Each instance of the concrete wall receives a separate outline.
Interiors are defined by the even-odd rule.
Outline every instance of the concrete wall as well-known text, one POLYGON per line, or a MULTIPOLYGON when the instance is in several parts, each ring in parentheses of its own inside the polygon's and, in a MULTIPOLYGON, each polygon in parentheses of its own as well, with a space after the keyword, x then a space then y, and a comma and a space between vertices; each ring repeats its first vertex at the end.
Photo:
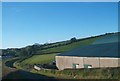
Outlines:
POLYGON ((93 66, 91 67, 98 68, 100 66, 99 59, 98 57, 83 57, 84 59, 84 64, 89 64, 93 66))
POLYGON ((118 65, 120 68, 120 59, 118 59, 118 65))
POLYGON ((76 57, 62 56, 56 56, 56 64, 59 70, 62 70, 68 68, 72 68, 72 64, 74 63, 79 64, 78 68, 83 68, 83 57, 76 57))
POLYGON ((100 58, 100 67, 118 67, 118 61, 120 58, 100 58))
POLYGON ((120 67, 120 66, 119 62, 117 61, 120 61, 120 57, 119 60, 117 59, 119 58, 111 58, 99 57, 101 58, 95 57, 79 57, 65 56, 56 56, 56 64, 59 70, 67 69, 68 68, 72 68, 72 64, 74 63, 79 64, 78 68, 84 68, 84 64, 88 64, 92 65, 92 68, 107 67, 120 67))

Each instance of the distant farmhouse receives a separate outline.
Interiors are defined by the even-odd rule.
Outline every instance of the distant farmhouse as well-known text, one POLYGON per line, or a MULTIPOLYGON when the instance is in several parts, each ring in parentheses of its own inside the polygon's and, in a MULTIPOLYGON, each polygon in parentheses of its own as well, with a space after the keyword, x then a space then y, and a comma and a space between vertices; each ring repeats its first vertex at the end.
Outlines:
POLYGON ((118 49, 119 51, 118 45, 119 47, 118 34, 116 33, 114 34, 108 35, 100 37, 91 44, 87 46, 81 46, 68 52, 63 53, 58 55, 57 57, 56 55, 56 64, 59 70, 69 69, 73 69, 88 68, 96 68, 111 67, 120 67, 120 57, 118 53, 119 53, 118 49))

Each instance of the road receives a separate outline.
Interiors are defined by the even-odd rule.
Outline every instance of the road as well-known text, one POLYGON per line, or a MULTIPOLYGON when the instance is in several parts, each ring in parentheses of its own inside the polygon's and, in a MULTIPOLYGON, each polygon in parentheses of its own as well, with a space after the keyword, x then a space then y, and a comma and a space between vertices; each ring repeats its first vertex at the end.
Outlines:
MULTIPOLYGON (((3 77, 4 81, 6 79, 42 79, 43 80, 44 78, 44 81, 49 81, 54 79, 55 80, 53 77, 49 77, 42 75, 33 73, 26 71, 21 70, 17 70, 17 71, 12 72, 3 77)), ((13 65, 13 63, 17 60, 11 60, 13 61, 9 61, 4 64, 11 69, 16 69, 13 65)))
POLYGON ((21 70, 17 70, 17 71, 9 73, 9 74, 2 78, 5 79, 55 79, 53 77, 49 77, 42 75, 29 72, 21 70))

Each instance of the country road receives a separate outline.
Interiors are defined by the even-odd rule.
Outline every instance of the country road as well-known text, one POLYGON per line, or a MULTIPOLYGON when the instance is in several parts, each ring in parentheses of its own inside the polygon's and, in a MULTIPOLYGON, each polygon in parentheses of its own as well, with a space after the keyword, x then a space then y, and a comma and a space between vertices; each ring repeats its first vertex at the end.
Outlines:
MULTIPOLYGON (((42 79, 43 80, 44 78, 44 81, 49 81, 54 79, 55 80, 53 77, 48 77, 43 75, 32 73, 27 71, 21 70, 17 70, 15 71, 10 73, 3 77, 4 81, 6 79, 42 79)), ((16 60, 17 59, 10 61, 8 61, 4 64, 11 69, 16 69, 13 65, 13 64, 16 60)))
POLYGON ((43 75, 32 73, 25 71, 21 70, 17 70, 17 71, 9 73, 9 74, 2 78, 5 79, 53 79, 55 78, 45 76, 43 75))

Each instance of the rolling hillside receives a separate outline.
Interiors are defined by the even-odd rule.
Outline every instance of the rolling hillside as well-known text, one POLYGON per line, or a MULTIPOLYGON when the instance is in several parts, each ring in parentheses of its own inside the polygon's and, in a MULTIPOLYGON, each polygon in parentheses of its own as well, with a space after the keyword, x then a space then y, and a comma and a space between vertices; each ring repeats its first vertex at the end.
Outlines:
POLYGON ((39 64, 43 63, 42 64, 46 63, 50 63, 55 60, 55 56, 60 53, 62 53, 73 49, 79 46, 83 46, 92 44, 97 38, 91 38, 93 39, 89 39, 76 42, 66 45, 54 47, 52 48, 41 50, 40 49, 40 53, 42 51, 43 54, 41 55, 42 54, 33 55, 29 58, 26 59, 21 62, 21 66, 30 65, 39 64))
MULTIPOLYGON (((110 76, 109 75, 111 76, 109 77, 115 78, 119 76, 115 76, 118 74, 115 68, 115 72, 114 69, 107 72, 105 76, 103 75, 104 73, 104 69, 103 70, 101 69, 95 70, 87 72, 89 70, 82 71, 81 73, 81 70, 77 71, 70 70, 70 71, 68 70, 62 71, 62 74, 61 71, 53 70, 49 70, 37 71, 33 69, 33 65, 48 64, 52 63, 55 59, 55 56, 61 53, 69 51, 77 48, 78 47, 91 46, 95 44, 99 44, 110 43, 118 41, 118 33, 108 33, 110 34, 105 34, 97 36, 85 38, 83 39, 77 39, 74 41, 69 40, 60 42, 53 43, 40 45, 33 45, 18 49, 17 48, 13 49, 6 49, 4 50, 4 54, 8 54, 10 57, 10 52, 13 56, 14 59, 14 55, 19 55, 16 57, 18 57, 21 59, 13 63, 14 67, 16 67, 16 69, 22 69, 26 71, 28 71, 32 73, 38 74, 42 74, 47 76, 51 76, 58 77, 58 79, 61 75, 61 78, 75 78, 73 77, 75 76, 70 74, 79 73, 76 75, 80 75, 76 78, 86 78, 88 76, 88 78, 91 77, 95 78, 95 76, 96 75, 98 74, 99 77, 97 77, 96 78, 100 79, 102 76, 103 80, 105 78, 110 78, 106 76, 110 76), (85 75, 89 73, 90 75, 85 75), (116 74, 113 76, 111 75, 116 74), (99 71, 99 74, 98 73, 99 71)), ((105 69, 105 70, 109 70, 107 69, 105 69)))
POLYGON ((105 34, 97 36, 88 37, 88 38, 77 39, 73 40, 75 41, 71 40, 72 38, 69 40, 52 43, 44 44, 39 45, 41 44, 36 45, 35 43, 35 45, 31 45, 21 48, 17 49, 19 48, 15 48, 3 49, 2 53, 3 51, 2 55, 12 56, 25 57, 37 54, 41 54, 39 55, 44 54, 59 53, 65 52, 73 49, 77 47, 86 45, 97 44, 109 42, 118 41, 118 33, 109 33, 105 34))
MULTIPOLYGON (((51 52, 55 53, 53 52, 57 53, 56 52, 60 53, 68 51, 80 46, 90 45, 95 44, 102 44, 107 43, 118 42, 118 38, 120 37, 120 33, 118 36, 118 33, 109 33, 107 34, 101 35, 87 38, 83 39, 77 39, 77 41, 66 45, 57 46, 52 48, 44 49, 41 51, 44 53, 53 53, 51 52)), ((62 43, 64 43, 63 41, 62 43)))
MULTIPOLYGON (((83 40, 78 39, 80 40, 79 41, 71 43, 71 44, 64 45, 58 46, 51 48, 41 50, 43 54, 41 55, 42 54, 33 55, 33 56, 29 58, 24 60, 21 62, 22 66, 27 64, 31 64, 29 65, 33 64, 34 65, 35 64, 48 63, 52 62, 55 58, 56 55, 64 52, 69 51, 73 49, 77 49, 75 48, 85 46, 91 45, 98 44, 110 43, 118 41, 118 34, 116 33, 112 34, 108 34, 104 35, 91 38, 83 40)), ((51 43, 50 47, 52 45, 51 43)), ((64 43, 63 41, 62 43, 64 43)), ((57 46, 57 43, 56 44, 57 46)))
POLYGON ((55 53, 53 52, 61 53, 67 51, 68 51, 79 46, 88 45, 93 43, 97 38, 93 38, 89 39, 83 40, 76 42, 66 45, 59 46, 47 49, 42 50, 43 53, 55 53))

